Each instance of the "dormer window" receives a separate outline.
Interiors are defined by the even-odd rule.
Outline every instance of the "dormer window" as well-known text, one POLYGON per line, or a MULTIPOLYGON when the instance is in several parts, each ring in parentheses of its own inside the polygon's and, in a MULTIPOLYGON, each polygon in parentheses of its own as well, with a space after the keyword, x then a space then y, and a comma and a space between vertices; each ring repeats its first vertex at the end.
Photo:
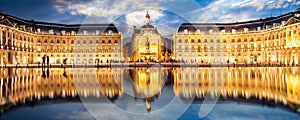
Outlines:
POLYGON ((209 31, 209 34, 213 34, 213 30, 211 28, 209 31))
POLYGON ((41 33, 41 29, 39 27, 37 30, 38 35, 39 34, 41 33))
POLYGON ((261 31, 261 27, 257 27, 257 31, 261 31))
POLYGON ((271 28, 270 25, 266 25, 266 28, 267 30, 271 28))
POLYGON ((65 35, 66 31, 64 30, 62 30, 61 33, 63 35, 65 35))
POLYGON ((75 31, 71 31, 71 35, 75 35, 75 31))
POLYGON ((49 29, 49 34, 54 34, 54 32, 52 28, 50 31, 49 29))
POLYGON ((198 34, 202 34, 201 33, 200 29, 197 29, 196 33, 198 34))
POLYGON ((226 32, 224 28, 222 31, 221 29, 221 33, 225 34, 226 32))
POLYGON ((184 34, 188 34, 188 29, 185 29, 184 32, 184 34))
POLYGON ((244 33, 248 33, 249 29, 248 28, 244 28, 244 33))
POLYGON ((108 35, 111 35, 112 34, 112 30, 109 30, 108 33, 108 35))
POLYGON ((100 31, 98 30, 96 30, 96 35, 100 35, 100 31))
POLYGON ((87 35, 87 31, 83 31, 83 35, 87 35))
POLYGON ((236 33, 236 29, 232 29, 232 33, 235 34, 236 33))

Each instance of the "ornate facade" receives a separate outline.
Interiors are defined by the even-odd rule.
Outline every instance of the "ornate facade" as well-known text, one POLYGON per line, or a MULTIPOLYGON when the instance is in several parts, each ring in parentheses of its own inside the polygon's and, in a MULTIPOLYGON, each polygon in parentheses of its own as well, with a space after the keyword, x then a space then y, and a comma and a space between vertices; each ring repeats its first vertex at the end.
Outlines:
POLYGON ((73 64, 88 64, 104 62, 118 62, 123 60, 122 45, 122 35, 113 24, 97 24, 69 25, 38 22, 25 20, 8 15, 4 13, 0 13, 0 47, 1 45, 0 54, 0 64, 18 64, 43 63, 42 56, 49 56, 49 63, 54 64, 60 64, 64 63, 73 64))
POLYGON ((300 45, 300 18, 299 20, 300 9, 295 11, 281 16, 245 22, 229 23, 216 23, 208 24, 194 23, 196 24, 186 23, 182 24, 178 30, 174 35, 173 42, 174 55, 176 60, 187 62, 210 63, 257 63, 280 64, 297 65, 300 59, 300 53, 299 49, 300 45))
POLYGON ((145 17, 146 17, 146 23, 139 29, 138 30, 135 26, 132 40, 132 48, 133 52, 132 61, 161 61, 162 59, 161 50, 162 52, 162 41, 163 41, 161 36, 158 32, 156 27, 152 26, 150 23, 150 15, 147 13, 145 17))

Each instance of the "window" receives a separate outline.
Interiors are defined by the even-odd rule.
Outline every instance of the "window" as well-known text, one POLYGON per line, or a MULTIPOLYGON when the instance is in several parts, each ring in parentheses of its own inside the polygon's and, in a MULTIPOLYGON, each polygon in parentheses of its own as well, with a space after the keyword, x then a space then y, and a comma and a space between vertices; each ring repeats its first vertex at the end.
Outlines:
POLYGON ((212 44, 214 42, 212 38, 210 41, 212 44))
POLYGON ((177 41, 180 43, 183 41, 180 39, 177 41))
POLYGON ((57 39, 57 43, 60 43, 59 39, 58 41, 57 39))
POLYGON ((217 43, 220 43, 220 41, 221 40, 217 39, 217 43))
POLYGON ((108 40, 108 43, 111 43, 111 40, 108 40))
POLYGON ((191 41, 191 43, 194 43, 195 42, 193 38, 191 41))
POLYGON ((90 44, 94 43, 92 42, 94 41, 90 40, 90 44))
POLYGON ((115 40, 115 43, 118 43, 118 40, 115 40))
POLYGON ((105 43, 105 40, 102 40, 102 43, 105 43))
POLYGON ((188 41, 189 40, 185 39, 185 43, 188 43, 188 41))
POLYGON ((201 43, 201 41, 202 40, 198 39, 198 43, 201 43))

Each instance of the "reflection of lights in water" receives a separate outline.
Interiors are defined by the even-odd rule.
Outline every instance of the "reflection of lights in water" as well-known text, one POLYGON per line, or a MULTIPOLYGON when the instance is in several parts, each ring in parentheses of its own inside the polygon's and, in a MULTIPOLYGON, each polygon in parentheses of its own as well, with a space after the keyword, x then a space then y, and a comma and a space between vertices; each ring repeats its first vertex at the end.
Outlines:
MULTIPOLYGON (((217 68, 213 71, 210 69, 206 69, 190 68, 187 72, 183 69, 171 69, 174 79, 173 91, 175 95, 186 98, 191 98, 194 96, 202 100, 205 98, 207 93, 212 97, 216 97, 217 94, 221 94, 224 98, 247 99, 254 99, 258 101, 262 100, 275 101, 275 103, 282 103, 285 105, 292 103, 293 104, 300 105, 299 80, 299 68, 288 68, 244 68, 240 69, 236 68, 227 69, 224 71, 217 68), (222 87, 218 82, 220 77, 224 78, 224 83, 222 87), (196 76, 201 76, 197 79, 192 79, 196 76), (213 87, 213 91, 208 90, 213 87)), ((73 75, 72 71, 68 69, 66 71, 69 77, 63 77, 63 69, 52 69, 49 78, 41 78, 41 68, 39 71, 28 69, 19 69, 14 76, 5 74, 5 76, 1 76, 1 92, 7 94, 2 94, 1 99, 5 100, 6 104, 23 102, 25 99, 30 98, 41 100, 49 97, 49 99, 54 99, 58 96, 65 98, 77 96, 79 94, 85 97, 94 97, 98 99, 103 99, 99 96, 105 96, 111 98, 119 95, 123 92, 120 88, 123 86, 120 81, 124 79, 110 77, 113 73, 107 69, 100 69, 97 73, 99 86, 95 86, 91 81, 83 79, 77 79, 80 84, 81 82, 81 87, 75 87, 73 77, 79 77, 85 73, 87 73, 86 78, 90 78, 91 74, 89 74, 90 71, 83 69, 79 71, 80 75, 73 75)), ((155 105, 157 101, 156 100, 146 99, 158 94, 160 98, 166 94, 160 94, 162 86, 158 87, 161 83, 159 73, 166 70, 158 69, 151 69, 147 70, 142 69, 134 71, 139 74, 140 79, 133 77, 133 80, 140 80, 141 85, 139 83, 135 90, 141 94, 146 96, 144 109, 150 109, 154 110, 157 108, 151 106, 155 105), (148 78, 151 82, 146 82, 148 78)), ((8 73, 9 69, 2 69, 4 73, 8 73)))

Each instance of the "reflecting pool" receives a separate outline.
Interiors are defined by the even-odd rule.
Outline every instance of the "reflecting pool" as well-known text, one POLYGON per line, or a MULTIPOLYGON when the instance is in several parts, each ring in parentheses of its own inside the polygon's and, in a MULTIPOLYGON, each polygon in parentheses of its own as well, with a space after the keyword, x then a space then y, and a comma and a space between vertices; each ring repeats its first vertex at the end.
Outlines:
POLYGON ((251 67, 229 68, 225 67, 199 68, 164 68, 156 67, 154 68, 69 68, 64 69, 58 68, 45 69, 39 68, 1 68, 0 98, 1 114, 0 119, 98 119, 300 119, 300 90, 299 67, 251 67))

